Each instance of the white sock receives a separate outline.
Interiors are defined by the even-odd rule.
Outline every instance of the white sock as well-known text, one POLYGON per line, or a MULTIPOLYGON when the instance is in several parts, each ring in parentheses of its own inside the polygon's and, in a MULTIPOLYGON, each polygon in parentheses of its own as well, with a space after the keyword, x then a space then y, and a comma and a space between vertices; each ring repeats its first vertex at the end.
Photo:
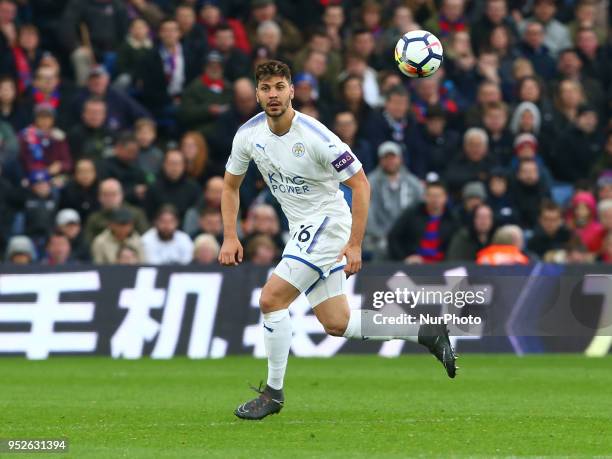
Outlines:
POLYGON ((344 334, 344 338, 381 341, 386 341, 394 339, 400 339, 413 342, 418 343, 418 336, 416 336, 418 332, 417 328, 413 329, 415 335, 411 334, 408 336, 364 336, 362 332, 361 320, 362 318, 362 310, 351 310, 349 320, 344 334))
POLYGON ((292 336, 292 330, 291 321, 288 309, 284 309, 268 313, 263 315, 264 335, 264 340, 268 362, 268 374, 267 385, 276 390, 282 389, 290 348, 292 336))

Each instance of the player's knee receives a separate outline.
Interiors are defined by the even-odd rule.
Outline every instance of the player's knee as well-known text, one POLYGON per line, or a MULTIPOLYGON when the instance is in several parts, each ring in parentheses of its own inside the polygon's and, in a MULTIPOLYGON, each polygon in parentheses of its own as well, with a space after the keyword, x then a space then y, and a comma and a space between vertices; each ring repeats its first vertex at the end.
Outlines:
POLYGON ((259 304, 261 310, 264 314, 272 312, 279 309, 279 306, 272 295, 267 294, 263 292, 260 297, 259 304))
POLYGON ((327 334, 340 337, 344 335, 347 325, 347 321, 340 318, 332 318, 334 319, 326 320, 323 324, 324 328, 327 334))

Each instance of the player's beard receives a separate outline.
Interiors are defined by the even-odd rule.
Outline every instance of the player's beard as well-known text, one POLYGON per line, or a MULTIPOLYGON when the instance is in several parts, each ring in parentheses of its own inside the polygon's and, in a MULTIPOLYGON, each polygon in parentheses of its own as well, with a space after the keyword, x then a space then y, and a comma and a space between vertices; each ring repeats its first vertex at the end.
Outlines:
POLYGON ((263 107, 265 112, 268 117, 275 118, 280 117, 286 112, 290 105, 291 100, 289 97, 286 102, 287 103, 280 103, 279 111, 273 112, 271 113, 268 108, 269 103, 264 107, 263 107))

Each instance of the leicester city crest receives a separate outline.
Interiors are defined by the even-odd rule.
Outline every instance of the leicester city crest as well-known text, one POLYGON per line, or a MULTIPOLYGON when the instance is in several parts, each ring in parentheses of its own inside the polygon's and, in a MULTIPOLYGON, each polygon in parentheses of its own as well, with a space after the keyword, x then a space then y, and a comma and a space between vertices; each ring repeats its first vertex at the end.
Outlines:
POLYGON ((297 143, 292 146, 292 152, 294 156, 298 158, 303 156, 305 154, 306 150, 304 144, 300 142, 297 143))

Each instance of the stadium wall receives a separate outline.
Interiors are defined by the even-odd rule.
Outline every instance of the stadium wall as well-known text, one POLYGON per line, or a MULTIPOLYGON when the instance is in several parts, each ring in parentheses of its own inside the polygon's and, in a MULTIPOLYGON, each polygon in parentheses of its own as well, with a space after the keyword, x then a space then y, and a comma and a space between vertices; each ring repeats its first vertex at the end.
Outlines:
MULTIPOLYGON (((19 355, 32 359, 44 359, 54 355, 104 355, 116 358, 171 358, 182 354, 192 358, 219 358, 235 353, 264 357, 262 319, 258 307, 259 291, 272 271, 264 267, 245 265, 235 268, 119 266, 23 267, 0 265, 0 356, 19 355)), ((349 300, 353 308, 371 308, 374 291, 395 291, 399 288, 430 289, 446 292, 479 287, 488 292, 486 304, 463 307, 459 314, 479 316, 481 325, 473 327, 451 327, 458 352, 513 352, 518 354, 548 352, 582 352, 595 346, 599 353, 608 353, 612 337, 612 270, 604 265, 566 266, 540 264, 516 267, 487 267, 472 265, 440 265, 409 267, 402 264, 369 264, 357 275, 348 279, 349 300)), ((389 357, 422 351, 419 346, 403 341, 351 341, 325 335, 303 295, 291 305, 294 330, 292 354, 305 357, 323 357, 343 353, 374 353, 389 357)), ((417 309, 390 303, 380 310, 398 308, 417 309)), ((442 306, 437 306, 436 313, 442 313, 442 306)))

